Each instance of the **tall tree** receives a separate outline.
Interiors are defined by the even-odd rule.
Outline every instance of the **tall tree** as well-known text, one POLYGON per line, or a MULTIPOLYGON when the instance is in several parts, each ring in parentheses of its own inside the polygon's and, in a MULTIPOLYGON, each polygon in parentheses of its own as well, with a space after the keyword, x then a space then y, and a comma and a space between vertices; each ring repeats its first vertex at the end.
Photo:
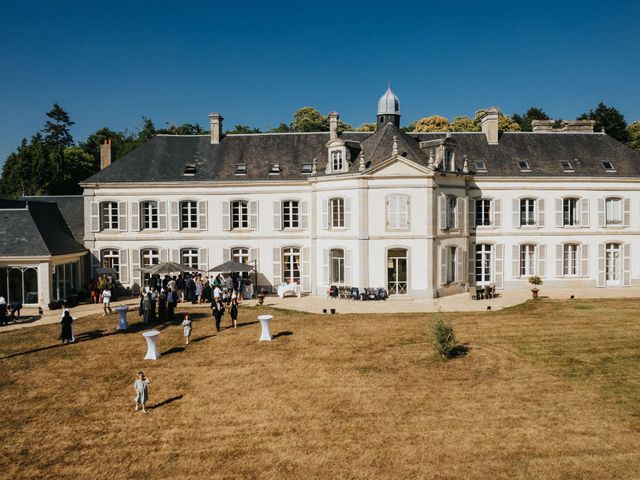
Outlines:
POLYGON ((291 126, 286 124, 287 123, 280 123, 277 127, 273 127, 268 129, 267 132, 270 133, 287 133, 293 130, 291 126))
POLYGON ((466 116, 456 116, 451 124, 451 130, 454 132, 475 132, 479 130, 479 128, 470 117, 466 116))
POLYGON ((227 134, 254 134, 261 133, 260 129, 258 128, 253 128, 247 125, 237 124, 239 125, 235 125, 233 129, 231 130, 226 131, 227 134))
POLYGON ((433 116, 426 117, 419 120, 415 123, 414 131, 419 132, 447 132, 451 130, 451 126, 447 118, 441 116, 435 115, 431 115, 433 116))
POLYGON ((627 127, 627 132, 629 136, 628 146, 640 152, 640 121, 636 121, 632 123, 627 127))
POLYGON ((549 120, 550 118, 544 111, 543 109, 536 107, 530 107, 525 113, 521 115, 513 113, 512 119, 519 124, 521 131, 532 131, 532 124, 533 120, 549 120))
POLYGON ((595 120, 595 124, 596 131, 601 131, 603 127, 606 134, 624 143, 628 142, 630 139, 627 129, 627 124, 623 114, 614 107, 610 107, 601 102, 595 108, 579 116, 577 120, 595 120))
POLYGON ((46 143, 50 145, 59 146, 63 148, 70 147, 73 143, 73 138, 70 132, 70 129, 74 124, 69 115, 59 104, 54 103, 52 109, 45 115, 50 119, 46 121, 44 128, 45 138, 46 143))

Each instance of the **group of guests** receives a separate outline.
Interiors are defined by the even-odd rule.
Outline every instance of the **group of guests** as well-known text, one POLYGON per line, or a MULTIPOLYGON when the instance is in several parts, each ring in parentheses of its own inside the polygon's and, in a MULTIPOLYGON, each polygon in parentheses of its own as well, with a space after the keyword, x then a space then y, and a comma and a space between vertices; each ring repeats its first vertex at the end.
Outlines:
POLYGON ((224 313, 224 308, 231 308, 234 303, 237 309, 237 302, 243 301, 243 291, 247 281, 240 275, 233 273, 225 278, 220 275, 208 277, 199 273, 193 273, 177 276, 165 275, 163 279, 157 274, 151 275, 148 280, 148 287, 140 292, 139 315, 143 317, 143 323, 175 321, 175 309, 179 302, 191 302, 192 304, 211 303, 213 310, 218 301, 223 308, 217 308, 224 313))
POLYGON ((104 303, 104 295, 105 291, 108 291, 109 299, 111 299, 112 293, 115 288, 116 284, 115 279, 110 275, 100 275, 99 277, 93 278, 89 284, 89 292, 91 303, 104 303))

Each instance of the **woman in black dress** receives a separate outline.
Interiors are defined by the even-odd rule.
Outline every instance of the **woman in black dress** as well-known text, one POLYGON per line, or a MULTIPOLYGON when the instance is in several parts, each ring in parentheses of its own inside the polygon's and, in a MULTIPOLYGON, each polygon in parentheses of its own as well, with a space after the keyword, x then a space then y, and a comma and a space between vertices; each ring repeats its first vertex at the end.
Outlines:
POLYGON ((72 331, 72 327, 73 319, 68 309, 64 309, 62 317, 60 322, 61 324, 61 333, 59 339, 63 341, 66 345, 68 343, 73 343, 74 339, 72 331))

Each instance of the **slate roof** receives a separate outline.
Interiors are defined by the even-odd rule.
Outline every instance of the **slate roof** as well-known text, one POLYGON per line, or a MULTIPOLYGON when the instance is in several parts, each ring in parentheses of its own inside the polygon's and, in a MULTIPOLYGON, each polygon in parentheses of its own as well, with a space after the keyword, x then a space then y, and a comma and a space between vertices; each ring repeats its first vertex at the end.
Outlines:
POLYGON ((0 256, 38 256, 61 255, 86 251, 85 247, 74 238, 56 204, 48 202, 0 199, 0 256))
MULTIPOLYGON (((158 135, 103 170, 86 179, 83 184, 106 183, 142 183, 212 181, 305 179, 309 176, 302 173, 302 164, 310 164, 317 158, 317 176, 324 175, 327 158, 326 144, 329 139, 329 132, 240 135, 225 135, 219 145, 211 145, 209 135, 183 136, 158 135), (247 174, 241 176, 235 175, 236 164, 247 164, 247 174), (185 166, 196 165, 196 173, 191 176, 184 175, 185 166), (269 175, 271 164, 279 164, 281 171, 279 175, 269 175)), ((456 143, 456 154, 459 161, 466 154, 472 171, 476 160, 483 160, 487 166, 487 172, 477 172, 477 176, 568 176, 640 177, 640 153, 634 151, 606 135, 590 133, 529 133, 513 132, 501 134, 498 145, 488 145, 484 133, 451 133, 456 143), (529 161, 531 173, 522 173, 516 163, 521 160, 529 161), (571 161, 575 169, 574 173, 565 173, 561 166, 561 161, 571 161), (609 161, 615 166, 616 172, 606 172, 602 165, 602 161, 609 161)), ((404 133, 391 122, 375 132, 346 132, 341 135, 351 152, 352 172, 358 171, 358 145, 363 144, 368 168, 392 156, 393 136, 398 136, 398 149, 400 154, 422 165, 428 165, 428 153, 419 148, 419 142, 444 138, 444 133, 404 133)))
MULTIPOLYGON (((456 154, 459 161, 462 156, 467 155, 470 170, 474 170, 475 160, 485 161, 487 172, 476 172, 476 177, 495 176, 526 177, 545 176, 630 177, 640 177, 640 153, 631 149, 607 135, 596 133, 553 133, 505 132, 501 134, 498 145, 489 145, 484 134, 480 132, 471 133, 452 133, 451 137, 456 141, 456 154), (521 172, 518 161, 527 161, 532 172, 521 172), (611 162, 616 172, 607 172, 601 163, 606 161, 611 162), (560 162, 571 162, 574 172, 565 172, 560 162)), ((421 141, 425 141, 443 138, 446 134, 430 134, 408 134, 421 141)))
POLYGON ((77 241, 82 243, 84 239, 84 199, 82 195, 70 195, 68 196, 50 196, 28 197, 22 197, 23 200, 54 203, 57 205, 67 225, 71 231, 74 237, 77 241))

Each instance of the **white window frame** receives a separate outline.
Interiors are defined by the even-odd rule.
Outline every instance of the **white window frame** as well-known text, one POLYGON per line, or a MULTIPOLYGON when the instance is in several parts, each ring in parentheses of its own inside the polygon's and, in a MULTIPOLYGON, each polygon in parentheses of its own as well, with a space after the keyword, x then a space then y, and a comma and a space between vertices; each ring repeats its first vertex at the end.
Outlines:
POLYGON ((575 197, 567 197, 562 199, 562 223, 563 227, 575 227, 579 225, 580 214, 579 211, 579 199, 575 197))
POLYGON ((199 270, 199 249, 195 248, 184 248, 180 250, 180 256, 181 264, 184 266, 194 270, 199 270))
POLYGON ((282 202, 282 227, 285 229, 289 228, 290 229, 300 228, 301 224, 300 219, 300 202, 296 200, 287 200, 282 202))
POLYGON ((537 245, 533 244, 521 244, 519 250, 520 254, 519 263, 520 275, 524 277, 533 276, 537 274, 537 245))
POLYGON ((238 263, 247 264, 249 263, 249 259, 250 253, 249 249, 244 247, 237 247, 232 249, 231 250, 231 260, 232 260, 238 263))
POLYGON ((342 171, 344 167, 344 156, 342 150, 333 150, 331 153, 331 157, 332 171, 342 171))
POLYGON ((345 199, 342 197, 334 197, 329 200, 330 220, 329 224, 330 228, 345 228, 345 199))
POLYGON ((476 244, 475 257, 475 281, 477 286, 485 286, 491 284, 493 280, 493 253, 492 244, 476 244))
POLYGON ((159 206, 158 202, 153 200, 141 202, 140 207, 142 220, 141 224, 142 230, 157 230, 159 227, 159 206))
POLYGON ((621 243, 610 242, 606 243, 605 252, 605 277, 606 281, 615 284, 621 281, 622 277, 623 250, 621 243))
POLYGON ((231 202, 231 229, 249 229, 250 225, 249 210, 249 202, 245 200, 235 200, 231 202))
POLYGON ((475 215, 475 223, 476 227, 488 226, 492 226, 492 213, 493 203, 491 199, 483 198, 477 198, 475 204, 476 208, 475 215))
POLYGON ((101 267, 106 268, 111 268, 115 269, 119 271, 120 263, 120 253, 118 249, 111 249, 107 248, 100 251, 100 263, 101 267))
POLYGON ((100 220, 101 230, 116 230, 119 228, 118 215, 119 215, 118 204, 117 202, 110 201, 100 202, 100 220))
POLYGON ((605 200, 605 226, 622 226, 623 222, 623 199, 619 197, 607 197, 605 200))
POLYGON ((184 200, 179 203, 180 213, 180 229, 198 229, 198 202, 193 200, 184 200))
POLYGON ((521 198, 519 203, 520 209, 519 216, 520 222, 520 226, 537 226, 537 199, 533 198, 521 198))
POLYGON ((287 283, 292 283, 294 282, 301 286, 302 274, 302 253, 301 248, 288 246, 282 248, 282 279, 287 283))
POLYGON ((331 284, 344 284, 345 278, 345 254, 344 249, 339 249, 331 249, 329 254, 330 260, 330 280, 331 284))
POLYGON ((457 215, 458 201, 457 197, 453 196, 446 196, 446 229, 454 229, 458 226, 456 224, 457 215))
POLYGON ((578 276, 579 272, 578 266, 579 258, 579 249, 577 244, 571 243, 563 244, 563 267, 563 276, 578 276))

